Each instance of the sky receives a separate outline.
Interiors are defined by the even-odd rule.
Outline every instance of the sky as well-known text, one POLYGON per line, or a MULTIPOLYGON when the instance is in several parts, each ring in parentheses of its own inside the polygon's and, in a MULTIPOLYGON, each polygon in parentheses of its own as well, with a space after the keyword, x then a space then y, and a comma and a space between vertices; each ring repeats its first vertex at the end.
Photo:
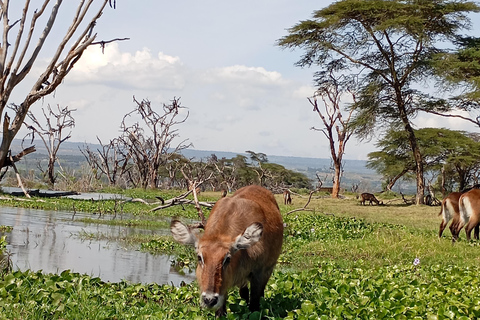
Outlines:
MULTIPOLYGON (((108 40, 128 37, 129 41, 117 41, 106 46, 104 52, 97 46, 90 47, 56 91, 33 105, 31 109, 40 120, 42 107, 59 105, 74 110, 75 125, 69 141, 95 143, 100 139, 104 143, 120 135, 119 129, 123 116, 134 109, 133 96, 139 101, 147 99, 158 112, 176 96, 189 114, 186 122, 176 127, 181 140, 188 139, 193 149, 242 153, 248 150, 269 155, 322 158, 331 158, 328 142, 323 133, 310 129, 323 127, 321 121, 306 98, 314 94, 313 79, 314 68, 300 68, 294 65, 301 55, 301 51, 284 50, 274 44, 288 33, 287 29, 302 20, 311 18, 313 11, 326 7, 334 1, 322 0, 200 1, 117 0, 115 9, 107 8, 96 26, 97 40, 108 40)), ((450 118, 446 119, 428 115, 419 115, 415 121, 418 127, 432 126, 463 130, 479 131, 463 121, 450 118)), ((368 153, 375 150, 375 141, 359 141, 352 137, 346 147, 345 159, 366 160, 368 153)), ((67 12, 73 1, 68 0, 64 12, 51 35, 52 44, 61 39, 71 16, 67 12)), ((55 49, 54 44, 41 55, 30 76, 32 80, 55 49)), ((20 89, 13 97, 21 98, 22 94, 20 89)), ((25 132, 21 131, 16 138, 22 138, 25 132)), ((32 81, 24 89, 31 87, 32 81)))

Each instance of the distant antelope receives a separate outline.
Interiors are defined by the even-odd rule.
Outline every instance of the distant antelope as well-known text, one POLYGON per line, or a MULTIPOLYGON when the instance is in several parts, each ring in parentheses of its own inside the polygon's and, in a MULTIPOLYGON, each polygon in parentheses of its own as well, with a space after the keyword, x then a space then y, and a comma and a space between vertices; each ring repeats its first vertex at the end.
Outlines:
POLYGON ((451 224, 449 228, 451 232, 452 236, 452 242, 454 242, 458 239, 459 231, 461 231, 457 229, 461 221, 460 222, 459 200, 463 192, 452 192, 442 201, 440 214, 442 217, 442 221, 440 225, 439 232, 439 238, 441 237, 443 232, 447 225, 450 220, 453 219, 451 224))
POLYGON ((383 202, 379 201, 373 194, 369 193, 362 193, 361 195, 361 199, 360 203, 363 205, 365 205, 365 201, 367 201, 368 200, 370 205, 372 205, 372 202, 374 202, 378 205, 383 205, 383 202))
POLYGON ((290 204, 292 203, 291 194, 292 193, 288 190, 285 190, 283 193, 284 203, 285 205, 290 204))
POLYGON ((474 238, 478 240, 479 238, 480 212, 480 189, 472 189, 469 191, 464 193, 460 196, 459 201, 460 222, 457 227, 456 231, 458 236, 458 234, 464 225, 465 227, 467 241, 470 241, 471 237, 471 231, 474 230, 474 238))

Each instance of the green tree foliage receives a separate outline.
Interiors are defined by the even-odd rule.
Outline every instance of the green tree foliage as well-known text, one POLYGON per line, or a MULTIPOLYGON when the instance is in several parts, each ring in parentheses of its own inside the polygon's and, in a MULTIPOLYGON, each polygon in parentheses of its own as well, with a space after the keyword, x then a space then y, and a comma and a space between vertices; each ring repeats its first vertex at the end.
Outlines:
POLYGON ((297 65, 302 67, 316 65, 321 69, 315 73, 315 81, 320 84, 332 71, 340 73, 347 72, 356 75, 361 94, 354 106, 357 112, 356 123, 360 137, 368 137, 375 129, 392 127, 405 130, 409 144, 414 156, 417 188, 417 203, 423 203, 424 185, 424 176, 423 159, 411 122, 428 98, 427 94, 418 90, 419 85, 432 75, 430 59, 449 43, 458 38, 458 33, 470 26, 469 13, 478 11, 480 7, 472 1, 420 0, 344 0, 335 2, 329 6, 313 13, 313 19, 302 21, 288 30, 289 34, 278 41, 279 45, 285 48, 299 48, 305 50, 297 65))
MULTIPOLYGON (((443 169, 449 189, 455 187, 459 190, 464 189, 467 185, 476 183, 477 176, 480 165, 480 141, 466 132, 434 128, 425 128, 414 131, 423 155, 425 170, 440 176, 443 169)), ((415 168, 414 158, 408 143, 405 131, 397 131, 391 130, 376 144, 381 150, 368 154, 369 159, 367 166, 382 174, 386 181, 386 189, 390 190, 399 178, 411 179, 415 168)))
POLYGON ((309 178, 304 174, 287 169, 281 165, 268 162, 268 158, 266 154, 249 151, 250 159, 243 155, 238 155, 230 159, 226 158, 218 159, 215 154, 212 154, 207 161, 200 161, 190 160, 178 154, 167 162, 166 166, 161 168, 159 175, 167 182, 166 187, 186 188, 185 180, 180 170, 188 171, 192 178, 202 175, 203 177, 212 176, 203 186, 205 188, 219 190, 224 189, 232 192, 244 186, 255 184, 260 184, 268 188, 274 192, 281 192, 286 188, 296 188, 300 189, 305 188, 309 189, 311 185, 309 178))
POLYGON ((448 110, 454 107, 458 107, 462 109, 470 109, 474 107, 478 107, 478 103, 480 103, 480 38, 470 37, 460 37, 457 42, 458 50, 452 53, 448 52, 443 52, 434 56, 432 63, 438 75, 442 76, 440 80, 445 80, 446 84, 450 84, 458 88, 462 88, 461 93, 455 97, 453 103, 443 105, 443 108, 448 110))

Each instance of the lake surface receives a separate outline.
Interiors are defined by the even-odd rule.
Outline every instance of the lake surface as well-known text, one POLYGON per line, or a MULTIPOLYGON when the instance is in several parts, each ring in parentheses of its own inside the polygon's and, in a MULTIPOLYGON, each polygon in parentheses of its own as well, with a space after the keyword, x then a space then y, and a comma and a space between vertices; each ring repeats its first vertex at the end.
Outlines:
MULTIPOLYGON (((72 213, 19 208, 0 207, 0 225, 12 226, 14 231, 7 233, 7 251, 11 252, 11 257, 14 269, 36 271, 41 270, 45 273, 60 273, 67 269, 80 273, 100 278, 104 281, 117 282, 124 280, 134 283, 151 283, 179 285, 182 281, 189 282, 193 281, 195 277, 194 273, 184 275, 180 274, 172 267, 168 256, 154 255, 144 252, 128 249, 115 242, 80 239, 79 234, 84 232, 89 233, 99 233, 109 236, 129 235, 137 233, 162 234, 168 230, 152 230, 119 226, 88 224, 72 220, 72 213)), ((74 218, 92 217, 92 214, 84 214, 76 213, 74 218)))

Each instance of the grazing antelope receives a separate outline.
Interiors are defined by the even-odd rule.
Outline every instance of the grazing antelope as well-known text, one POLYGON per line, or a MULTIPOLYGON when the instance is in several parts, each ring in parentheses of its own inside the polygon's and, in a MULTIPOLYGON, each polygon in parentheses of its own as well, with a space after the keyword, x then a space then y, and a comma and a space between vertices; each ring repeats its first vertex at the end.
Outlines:
POLYGON ((461 192, 452 192, 443 200, 441 206, 441 210, 438 216, 442 215, 442 221, 440 225, 439 234, 439 238, 441 237, 443 232, 447 225, 450 220, 453 219, 451 224, 449 228, 451 232, 452 236, 452 242, 455 242, 458 237, 460 229, 457 231, 460 222, 459 201, 462 194, 461 192))
POLYGON ((378 205, 383 205, 383 202, 380 202, 373 194, 369 193, 362 193, 361 195, 361 199, 360 203, 363 205, 365 205, 365 201, 367 201, 368 200, 370 205, 372 205, 372 202, 374 202, 378 205))
POLYGON ((276 200, 271 192, 261 186, 248 186, 237 190, 233 196, 219 199, 214 206, 208 219, 203 234, 199 234, 176 219, 171 222, 171 231, 175 240, 183 244, 194 246, 198 257, 198 262, 196 274, 201 294, 200 301, 202 306, 213 309, 217 318, 226 314, 226 305, 228 290, 237 285, 240 289, 240 296, 248 302, 250 311, 260 310, 260 299, 264 294, 265 287, 272 273, 282 249, 283 235, 283 221, 276 200), (250 281, 250 293, 247 285, 250 281))
POLYGON ((290 204, 292 204, 291 193, 289 190, 285 190, 283 193, 284 203, 285 205, 290 204))
POLYGON ((475 228, 474 234, 474 238, 478 240, 479 238, 480 211, 480 189, 472 189, 469 191, 464 193, 460 196, 459 201, 460 223, 458 224, 456 232, 458 234, 463 226, 465 226, 467 241, 470 241, 471 237, 471 231, 475 228))

